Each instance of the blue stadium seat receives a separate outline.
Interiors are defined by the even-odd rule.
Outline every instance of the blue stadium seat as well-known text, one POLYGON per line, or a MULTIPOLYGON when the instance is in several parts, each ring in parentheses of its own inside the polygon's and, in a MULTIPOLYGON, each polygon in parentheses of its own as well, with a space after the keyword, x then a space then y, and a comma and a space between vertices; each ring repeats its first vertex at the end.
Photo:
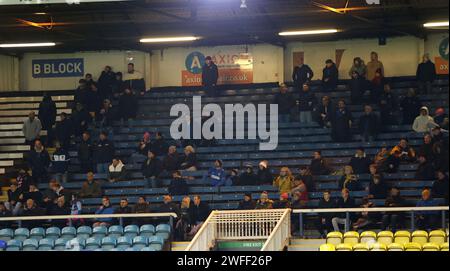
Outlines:
POLYGON ((86 239, 87 239, 91 236, 92 232, 92 231, 91 227, 87 226, 80 226, 77 230, 77 238, 86 239))
POLYGON ((107 234, 108 230, 108 228, 104 226, 97 226, 92 229, 92 237, 99 239, 100 239, 104 238, 107 234))
POLYGON ((67 250, 67 245, 71 243, 76 243, 81 247, 79 248, 84 249, 86 245, 86 239, 82 238, 78 238, 78 237, 67 241, 66 244, 66 248, 67 250))
POLYGON ((77 229, 74 227, 64 227, 61 231, 60 238, 68 240, 71 239, 75 238, 77 235, 77 229))
POLYGON ((127 225, 124 229, 124 236, 126 236, 132 238, 136 237, 139 233, 139 227, 136 225, 127 225))
POLYGON ((0 240, 0 252, 5 250, 7 247, 7 242, 3 240, 0 240))
POLYGON ((161 251, 163 247, 164 243, 164 241, 163 237, 157 235, 155 236, 150 237, 148 241, 149 241, 150 247, 154 248, 157 251, 161 251))
POLYGON ((29 238, 38 240, 38 241, 44 238, 46 232, 44 228, 38 227, 39 228, 35 228, 31 229, 30 233, 29 238))
POLYGON ((68 240, 68 239, 63 238, 59 238, 55 240, 54 245, 54 250, 57 251, 64 251, 66 246, 66 244, 68 240))
POLYGON ((6 228, 4 229, 0 229, 0 240, 6 241, 6 242, 14 238, 14 231, 12 229, 6 228))
POLYGON ((145 247, 140 250, 142 251, 144 252, 145 251, 156 251, 155 248, 151 247, 145 247))
POLYGON ((17 240, 22 241, 22 242, 27 239, 28 239, 30 233, 28 229, 26 228, 19 228, 15 230, 14 235, 14 239, 17 240))
POLYGON ((131 238, 127 236, 122 236, 117 239, 117 248, 124 249, 128 248, 132 246, 132 238, 131 238))
POLYGON ((122 226, 120 225, 113 225, 109 227, 108 232, 108 236, 118 238, 123 235, 124 230, 122 226))
POLYGON ((165 240, 169 238, 171 232, 171 228, 170 225, 166 224, 158 224, 156 228, 156 235, 159 236, 160 236, 165 239, 165 240))
POLYGON ((86 244, 85 249, 88 250, 94 250, 100 248, 101 244, 101 239, 95 238, 96 237, 92 237, 87 239, 86 240, 86 244))
POLYGON ((23 241, 22 248, 23 251, 34 251, 38 249, 38 240, 36 239, 27 239, 23 241))
POLYGON ((7 241, 7 246, 6 251, 20 251, 22 248, 22 241, 14 239, 7 241))
POLYGON ((39 240, 39 250, 42 251, 49 251, 53 250, 54 246, 54 240, 52 239, 46 238, 39 240))
POLYGON ((114 248, 110 250, 108 250, 114 252, 125 251, 125 249, 121 248, 114 248))
POLYGON ((109 236, 108 237, 104 237, 101 242, 101 246, 103 250, 110 250, 114 248, 115 248, 117 242, 116 238, 109 236))
POLYGON ((141 250, 139 247, 133 247, 135 246, 127 248, 124 250, 126 251, 129 252, 127 251, 133 252, 137 252, 141 250))
MULTIPOLYGON (((61 234, 61 232, 60 228, 56 227, 51 227, 47 228, 45 233, 45 237, 48 238, 56 240, 56 239, 60 238, 61 234)), ((75 235, 71 237, 69 238, 74 238, 75 236, 75 235)))
POLYGON ((142 236, 149 237, 154 235, 155 233, 155 227, 153 225, 147 224, 146 225, 142 225, 140 228, 140 234, 138 235, 142 236))
POLYGON ((148 238, 144 236, 137 236, 133 238, 133 248, 140 250, 144 247, 148 246, 148 238))

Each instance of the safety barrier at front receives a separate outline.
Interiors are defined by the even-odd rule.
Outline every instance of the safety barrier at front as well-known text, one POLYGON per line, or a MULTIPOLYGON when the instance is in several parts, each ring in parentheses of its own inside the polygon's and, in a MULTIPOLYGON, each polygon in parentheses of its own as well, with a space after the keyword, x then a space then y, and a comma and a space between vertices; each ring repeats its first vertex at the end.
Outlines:
MULTIPOLYGON (((185 251, 208 251, 213 248, 218 240, 267 240, 273 238, 278 238, 282 233, 283 237, 285 232, 289 233, 290 221, 290 209, 275 209, 273 210, 253 210, 231 211, 213 211, 188 246, 185 251), (288 224, 288 230, 284 229, 288 224), (276 231, 280 233, 272 235, 276 231)), ((270 247, 274 247, 271 243, 270 247)))

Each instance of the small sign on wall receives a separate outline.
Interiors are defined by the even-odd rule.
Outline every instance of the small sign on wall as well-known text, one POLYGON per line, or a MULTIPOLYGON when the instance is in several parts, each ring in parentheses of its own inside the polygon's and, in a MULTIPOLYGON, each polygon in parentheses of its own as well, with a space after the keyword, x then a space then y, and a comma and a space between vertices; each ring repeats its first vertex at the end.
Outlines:
POLYGON ((84 58, 72 58, 70 59, 40 59, 32 60, 32 74, 33 78, 43 78, 66 77, 80 77, 84 76, 84 58))

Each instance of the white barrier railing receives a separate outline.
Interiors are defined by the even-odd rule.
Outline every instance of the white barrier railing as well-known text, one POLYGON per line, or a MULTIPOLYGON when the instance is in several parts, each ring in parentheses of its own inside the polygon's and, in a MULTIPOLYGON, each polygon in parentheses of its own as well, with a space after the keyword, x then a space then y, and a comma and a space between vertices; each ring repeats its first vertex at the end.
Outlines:
POLYGON ((263 246, 261 251, 281 251, 288 246, 291 235, 291 209, 286 209, 283 215, 280 220, 263 246))
POLYGON ((207 251, 214 247, 217 240, 255 240, 268 239, 281 220, 289 210, 283 209, 279 209, 275 210, 253 210, 231 211, 213 211, 185 250, 188 251, 207 251))

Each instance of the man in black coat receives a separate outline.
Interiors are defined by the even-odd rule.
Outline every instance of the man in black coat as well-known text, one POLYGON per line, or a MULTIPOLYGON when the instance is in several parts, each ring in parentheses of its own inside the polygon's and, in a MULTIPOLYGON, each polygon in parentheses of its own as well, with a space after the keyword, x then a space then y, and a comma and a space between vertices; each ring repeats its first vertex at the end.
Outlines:
POLYGON ((190 205, 190 220, 193 226, 191 230, 190 235, 192 235, 196 233, 200 228, 203 223, 208 217, 211 211, 209 206, 208 204, 201 201, 201 197, 199 195, 195 195, 197 196, 194 196, 193 204, 190 205))
POLYGON ((90 133, 87 131, 85 131, 82 136, 82 139, 78 146, 78 158, 80 162, 80 166, 81 170, 82 173, 86 173, 93 170, 93 147, 90 138, 90 133))
MULTIPOLYGON (((45 215, 46 211, 47 210, 38 207, 33 199, 29 198, 31 199, 26 200, 23 212, 22 211, 22 216, 41 216, 45 215)), ((28 221, 23 221, 22 226, 29 229, 42 226, 41 225, 42 221, 38 220, 32 220, 28 221)))
POLYGON ((357 104, 360 103, 364 95, 365 91, 367 88, 368 84, 364 77, 360 76, 357 71, 353 71, 352 73, 352 77, 349 83, 349 87, 351 95, 351 100, 353 104, 357 104))
POLYGON ((170 146, 167 154, 164 158, 163 161, 163 168, 170 176, 171 174, 171 173, 177 170, 179 170, 178 169, 180 165, 180 159, 179 155, 175 146, 170 146))
POLYGON ((48 170, 50 163, 50 158, 48 153, 45 149, 40 140, 36 140, 34 147, 29 153, 28 158, 28 165, 32 171, 32 178, 34 183, 38 184, 47 181, 48 175, 48 170))
POLYGON ((161 156, 167 153, 168 147, 166 142, 161 132, 156 132, 155 137, 155 138, 151 144, 151 151, 157 156, 161 156))
POLYGON ((409 89, 405 97, 401 100, 400 104, 400 108, 403 114, 402 123, 402 124, 407 125, 412 125, 414 121, 417 116, 417 112, 420 112, 420 108, 423 106, 421 101, 420 100, 416 95, 415 91, 413 88, 409 89))
POLYGON ((326 62, 326 66, 323 70, 322 84, 324 92, 325 91, 335 91, 337 86, 338 80, 338 70, 335 63, 330 59, 329 58, 326 62))
POLYGON ((52 132, 52 128, 55 123, 56 119, 57 111, 55 102, 52 99, 50 95, 46 94, 44 94, 42 102, 39 105, 38 119, 41 121, 42 129, 48 131, 47 138, 48 136, 47 145, 52 142, 53 138, 52 132))
POLYGON ((419 163, 419 165, 416 171, 415 178, 418 180, 433 180, 435 177, 435 171, 432 162, 427 160, 425 156, 423 155, 419 155, 418 159, 419 163))
POLYGON ((363 143, 370 142, 374 141, 375 140, 377 135, 378 135, 380 125, 378 115, 374 113, 371 105, 365 105, 364 108, 364 112, 361 116, 359 120, 359 129, 361 137, 363 143))
MULTIPOLYGON (((326 233, 331 232, 333 231, 332 220, 333 214, 331 213, 319 213, 316 222, 316 227, 320 234, 322 238, 326 238, 326 233)), ((336 203, 335 201, 331 199, 331 194, 329 190, 323 192, 323 197, 319 202, 318 208, 321 209, 329 209, 336 208, 336 203)))
POLYGON ((66 149, 69 149, 70 141, 70 139, 73 133, 73 125, 72 121, 68 117, 66 113, 62 112, 60 116, 60 121, 56 123, 55 131, 56 139, 60 142, 62 147, 66 149))
POLYGON ((365 174, 369 173, 369 167, 372 162, 370 158, 366 156, 366 154, 364 150, 365 149, 361 147, 357 149, 355 156, 351 158, 350 163, 353 169, 354 174, 365 174))
POLYGON ((114 157, 115 153, 115 151, 114 144, 107 139, 107 133, 105 132, 101 132, 99 141, 94 145, 93 152, 93 160, 96 165, 97 169, 97 173, 107 173, 108 171, 109 165, 114 157))
POLYGON ((310 86, 308 84, 304 84, 302 90, 299 94, 299 98, 297 102, 300 115, 300 123, 303 124, 307 124, 312 122, 312 112, 314 109, 317 102, 317 100, 315 96, 310 90, 310 86))
POLYGON ((314 109, 313 114, 314 112, 313 116, 316 122, 322 127, 326 128, 330 128, 331 126, 331 116, 334 112, 334 108, 329 96, 323 96, 321 100, 321 103, 317 105, 314 109))
POLYGON ((252 197, 251 193, 246 193, 244 196, 243 200, 239 202, 238 209, 239 210, 254 210, 256 206, 256 204, 252 197))
POLYGON ((445 202, 448 207, 449 201, 449 179, 448 177, 443 170, 438 170, 437 169, 436 174, 437 179, 433 182, 432 189, 432 197, 435 198, 444 198, 446 202, 445 202))
POLYGON ((218 69, 217 65, 213 62, 211 57, 207 56, 205 59, 205 65, 203 65, 202 70, 202 85, 209 96, 213 96, 213 97, 217 95, 216 90, 217 81, 219 76, 218 69))
POLYGON ((284 83, 280 85, 280 92, 275 95, 273 103, 278 105, 279 122, 286 123, 290 122, 291 118, 292 109, 293 109, 295 105, 295 101, 292 95, 288 92, 288 88, 286 84, 284 84, 284 83))
POLYGON ((162 172, 163 168, 161 162, 152 151, 148 151, 147 159, 143 163, 141 168, 144 179, 146 182, 146 186, 149 187, 154 188, 158 188, 159 186, 159 177, 162 172))
POLYGON ((123 121, 127 121, 131 119, 135 119, 136 117, 138 105, 137 99, 133 92, 132 92, 130 88, 126 88, 123 95, 119 98, 119 104, 118 106, 120 119, 123 121))
POLYGON ((172 195, 168 194, 163 196, 163 202, 159 207, 157 211, 157 212, 162 213, 176 213, 178 216, 180 212, 179 206, 175 203, 173 201, 172 195))
POLYGON ((398 107, 398 103, 396 95, 391 91, 391 88, 389 84, 384 85, 384 90, 380 97, 379 101, 379 105, 381 114, 381 123, 384 125, 397 125, 398 123, 396 112, 398 107))
MULTIPOLYGON (((120 201, 119 205, 120 206, 115 209, 114 214, 129 214, 133 213, 133 211, 132 207, 129 206, 129 202, 127 198, 122 198, 120 201)), ((132 222, 132 218, 123 218, 122 221, 124 226, 131 224, 132 222)))
POLYGON ((310 82, 314 75, 314 74, 312 70, 308 65, 302 63, 295 67, 293 71, 292 78, 294 82, 295 87, 299 90, 301 90, 304 84, 310 82))
POLYGON ((105 66, 105 67, 100 76, 98 80, 99 95, 102 100, 107 99, 112 99, 112 90, 113 86, 115 83, 115 74, 110 66, 105 66))
POLYGON ((428 54, 423 55, 423 62, 419 64, 417 70, 416 74, 416 78, 418 82, 418 86, 419 94, 431 94, 432 90, 432 84, 436 77, 436 70, 435 65, 430 59, 428 54))
POLYGON ((338 103, 338 109, 332 114, 331 119, 332 127, 332 131, 331 135, 333 140, 336 142, 346 142, 351 141, 351 128, 353 119, 350 110, 347 108, 344 100, 340 100, 338 103))
MULTIPOLYGON (((354 199, 350 197, 348 189, 344 188, 341 192, 341 197, 337 200, 336 204, 336 208, 346 209, 350 208, 354 208, 356 207, 354 199)), ((346 225, 345 230, 345 232, 349 231, 349 227, 351 224, 351 219, 353 215, 351 213, 350 218, 349 225, 346 224, 346 214, 344 213, 338 213, 334 215, 333 214, 332 222, 332 226, 333 224, 334 231, 340 231, 339 227, 340 223, 342 226, 342 224, 346 225)))

